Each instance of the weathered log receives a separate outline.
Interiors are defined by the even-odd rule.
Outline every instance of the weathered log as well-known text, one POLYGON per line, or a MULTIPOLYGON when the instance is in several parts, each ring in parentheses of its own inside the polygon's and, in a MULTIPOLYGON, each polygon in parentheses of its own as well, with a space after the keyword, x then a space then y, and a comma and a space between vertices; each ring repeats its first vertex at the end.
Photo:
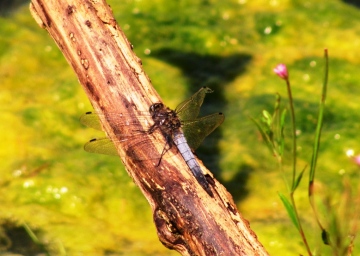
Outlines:
MULTIPOLYGON (((94 108, 100 115, 102 126, 107 135, 113 138, 120 133, 124 133, 109 116, 113 112, 136 115, 141 111, 147 111, 150 105, 156 102, 161 102, 160 97, 153 88, 149 79, 142 69, 141 62, 132 51, 132 47, 117 24, 109 7, 104 1, 64 0, 32 0, 30 7, 32 14, 40 26, 46 29, 53 38, 78 77, 94 108)), ((156 166, 153 161, 137 161, 125 151, 120 141, 116 141, 115 145, 129 174, 148 200, 152 209, 155 223, 160 241, 168 248, 177 250, 183 255, 268 255, 247 222, 238 212, 230 194, 226 190, 199 161, 201 168, 205 172, 213 193, 213 198, 203 189, 192 175, 182 157, 178 154, 171 158, 163 159, 160 166, 156 166)), ((153 132, 153 139, 154 143, 136 150, 135 155, 140 156, 145 156, 154 150, 162 151, 155 145, 160 144, 165 145, 165 140, 161 133, 153 132)))

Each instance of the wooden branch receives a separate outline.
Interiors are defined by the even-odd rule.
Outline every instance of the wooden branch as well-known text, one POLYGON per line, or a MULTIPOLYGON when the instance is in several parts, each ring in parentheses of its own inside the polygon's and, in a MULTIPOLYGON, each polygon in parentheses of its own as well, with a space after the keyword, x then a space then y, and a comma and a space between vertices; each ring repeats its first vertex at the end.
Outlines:
MULTIPOLYGON (((89 98, 95 110, 100 113, 102 125, 108 136, 113 137, 120 133, 129 132, 118 126, 114 120, 110 118, 111 114, 118 113, 136 115, 141 111, 148 111, 150 105, 161 101, 142 68, 141 62, 132 51, 132 47, 118 26, 108 5, 103 0, 32 0, 30 7, 33 16, 40 26, 46 29, 53 38, 69 63, 73 68, 89 98)), ((238 212, 230 194, 225 189, 200 162, 202 170, 208 173, 207 178, 211 185, 214 197, 209 196, 194 178, 180 154, 170 158, 163 159, 159 167, 152 161, 135 161, 134 154, 145 157, 155 150, 161 152, 162 148, 157 148, 157 144, 165 145, 165 138, 156 131, 153 135, 154 143, 137 149, 131 154, 125 151, 123 146, 120 142, 116 142, 117 149, 128 172, 149 202, 152 208, 154 220, 161 242, 170 249, 175 249, 183 255, 268 255, 247 223, 238 212)))

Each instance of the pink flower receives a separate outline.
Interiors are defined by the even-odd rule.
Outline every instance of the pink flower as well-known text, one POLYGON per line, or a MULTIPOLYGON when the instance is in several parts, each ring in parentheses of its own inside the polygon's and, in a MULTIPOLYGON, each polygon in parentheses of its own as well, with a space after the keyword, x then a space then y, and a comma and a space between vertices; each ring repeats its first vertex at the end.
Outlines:
POLYGON ((288 78, 288 74, 287 67, 283 64, 278 64, 274 70, 275 73, 281 78, 285 80, 289 79, 288 78))
POLYGON ((358 165, 360 166, 360 155, 356 155, 358 156, 353 157, 354 162, 358 165))

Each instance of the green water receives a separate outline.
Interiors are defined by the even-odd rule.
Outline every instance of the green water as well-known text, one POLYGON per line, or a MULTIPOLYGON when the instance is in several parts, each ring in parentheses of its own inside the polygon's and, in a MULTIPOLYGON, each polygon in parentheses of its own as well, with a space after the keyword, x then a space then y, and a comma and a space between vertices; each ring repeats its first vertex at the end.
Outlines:
MULTIPOLYGON (((173 108, 204 85, 210 87, 216 92, 207 96, 204 105, 204 114, 220 111, 226 115, 225 121, 217 131, 207 139, 197 152, 206 165, 232 194, 241 212, 271 255, 307 255, 300 239, 277 195, 278 190, 286 194, 286 188, 274 158, 268 152, 249 116, 259 118, 263 109, 271 110, 277 92, 286 97, 285 84, 271 71, 279 63, 285 63, 290 70, 297 117, 299 170, 309 163, 323 73, 323 48, 329 48, 330 66, 328 97, 324 128, 317 173, 319 210, 323 219, 331 214, 322 204, 331 196, 330 205, 339 210, 344 201, 341 191, 344 180, 349 179, 355 194, 359 180, 359 168, 345 155, 348 148, 360 153, 359 135, 360 53, 360 9, 341 1, 160 1, 108 1, 118 22, 132 44, 154 86, 166 104, 173 108)), ((0 223, 5 231, 0 232, 2 242, 10 237, 9 232, 29 228, 21 236, 34 243, 29 237, 30 229, 52 255, 179 255, 175 252, 167 250, 158 240, 148 204, 126 173, 119 159, 107 156, 88 154, 81 149, 85 141, 100 134, 79 124, 79 116, 92 108, 73 72, 48 34, 39 28, 31 16, 26 3, 0 13, 0 130, 2 134, 0 142, 0 223)), ((323 255, 333 255, 328 247, 321 244, 320 233, 312 217, 308 202, 305 181, 297 192, 296 197, 311 248, 323 255)), ((290 161, 285 159, 286 175, 290 178, 290 161)), ((0 244, 0 250, 6 250, 12 247, 4 242, 0 244)), ((338 223, 345 225, 348 219, 343 214, 338 223)), ((360 254, 358 238, 353 255, 360 254)), ((39 245, 34 251, 43 251, 39 245)), ((31 247, 20 243, 18 247, 31 247)), ((290 140, 287 149, 290 153, 290 140)))

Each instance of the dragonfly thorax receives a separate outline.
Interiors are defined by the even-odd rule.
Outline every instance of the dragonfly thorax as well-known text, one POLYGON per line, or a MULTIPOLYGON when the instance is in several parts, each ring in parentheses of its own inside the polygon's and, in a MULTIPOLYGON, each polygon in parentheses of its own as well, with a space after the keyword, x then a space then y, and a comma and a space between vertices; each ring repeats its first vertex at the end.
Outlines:
POLYGON ((181 122, 177 115, 175 111, 168 108, 163 105, 165 104, 160 103, 156 103, 152 105, 151 104, 149 111, 154 122, 154 126, 156 126, 164 133, 169 136, 170 136, 181 127, 181 122))

